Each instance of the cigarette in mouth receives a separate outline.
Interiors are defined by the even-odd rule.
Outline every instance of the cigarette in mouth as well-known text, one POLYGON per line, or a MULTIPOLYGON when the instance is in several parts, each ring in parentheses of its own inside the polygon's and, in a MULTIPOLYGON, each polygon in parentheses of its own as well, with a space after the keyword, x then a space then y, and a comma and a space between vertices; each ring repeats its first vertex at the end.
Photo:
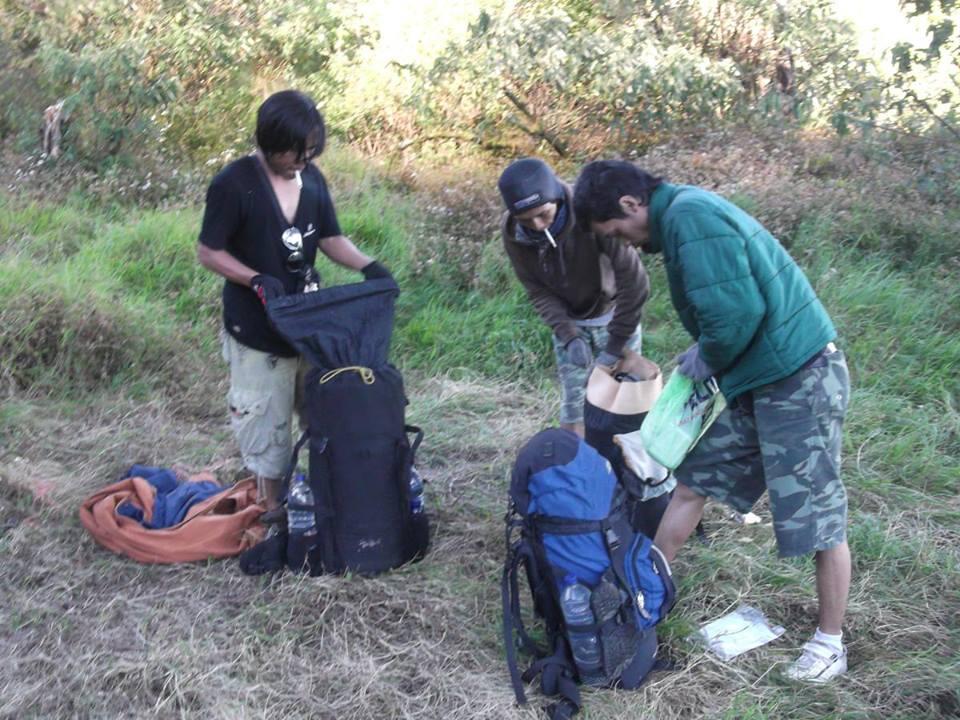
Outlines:
POLYGON ((300 171, 295 171, 295 180, 298 187, 298 188, 302 189, 303 185, 301 177, 300 171))
POLYGON ((549 229, 545 229, 544 232, 552 247, 556 248, 558 246, 557 245, 554 239, 549 231, 549 229))

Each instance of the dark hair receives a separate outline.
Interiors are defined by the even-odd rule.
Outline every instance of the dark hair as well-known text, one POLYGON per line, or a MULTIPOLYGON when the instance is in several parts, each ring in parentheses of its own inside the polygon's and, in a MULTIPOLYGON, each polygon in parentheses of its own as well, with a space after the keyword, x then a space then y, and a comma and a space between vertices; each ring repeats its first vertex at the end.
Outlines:
POLYGON ((583 167, 576 181, 573 198, 574 210, 578 221, 582 227, 589 227, 592 222, 603 222, 615 218, 626 217, 619 203, 619 199, 626 195, 636 197, 643 205, 648 205, 654 189, 663 182, 663 178, 651 175, 630 162, 615 160, 602 160, 589 163, 583 167))
POLYGON ((281 153, 293 150, 301 157, 305 152, 307 143, 311 135, 317 135, 317 155, 323 150, 325 143, 325 127, 323 119, 313 100, 304 93, 294 90, 285 90, 272 95, 263 102, 257 113, 256 143, 265 154, 281 153))

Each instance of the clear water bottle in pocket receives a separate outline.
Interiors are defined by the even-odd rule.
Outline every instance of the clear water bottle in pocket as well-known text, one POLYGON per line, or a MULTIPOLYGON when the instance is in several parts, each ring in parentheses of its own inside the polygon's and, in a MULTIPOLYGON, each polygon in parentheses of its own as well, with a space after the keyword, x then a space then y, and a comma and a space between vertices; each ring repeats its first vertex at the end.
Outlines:
POLYGON ((602 671, 602 658, 598 634, 592 630, 576 627, 595 625, 595 618, 591 605, 591 589, 579 582, 576 576, 569 574, 564 577, 561 595, 561 607, 574 660, 583 680, 602 671))
POLYGON ((288 530, 291 534, 306 535, 316 535, 316 518, 314 508, 314 498, 311 487, 307 482, 303 473, 297 473, 289 491, 287 512, 288 520, 288 530))
POLYGON ((424 512, 424 485, 421 477, 415 466, 411 466, 409 486, 409 500, 411 513, 416 514, 420 514, 424 512))

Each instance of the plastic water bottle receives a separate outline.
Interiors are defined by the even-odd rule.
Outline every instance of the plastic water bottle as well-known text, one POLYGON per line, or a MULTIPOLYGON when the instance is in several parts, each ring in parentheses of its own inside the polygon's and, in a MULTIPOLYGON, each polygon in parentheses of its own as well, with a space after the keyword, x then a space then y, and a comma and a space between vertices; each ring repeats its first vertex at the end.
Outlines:
POLYGON ((292 505, 314 507, 314 497, 310 486, 307 482, 303 473, 297 473, 289 491, 287 512, 288 530, 291 534, 308 536, 317 534, 316 517, 313 509, 293 509, 292 505))
POLYGON ((421 476, 415 467, 411 466, 409 489, 409 500, 411 513, 416 514, 421 514, 424 510, 424 488, 421 476))
POLYGON ((595 632, 574 630, 574 625, 591 625, 596 622, 591 606, 591 590, 579 582, 576 576, 569 574, 564 577, 563 588, 560 599, 562 612, 567 625, 567 633, 574 659, 582 676, 599 673, 602 669, 601 651, 598 637, 595 632))

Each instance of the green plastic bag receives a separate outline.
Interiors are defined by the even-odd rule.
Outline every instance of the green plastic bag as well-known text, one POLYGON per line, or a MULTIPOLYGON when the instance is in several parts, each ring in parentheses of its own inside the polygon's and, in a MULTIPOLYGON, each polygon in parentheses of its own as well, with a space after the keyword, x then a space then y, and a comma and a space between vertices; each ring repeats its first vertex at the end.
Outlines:
POLYGON ((644 420, 641 427, 641 439, 648 454, 664 466, 672 470, 677 468, 726 406, 726 401, 714 378, 697 383, 675 369, 658 399, 644 420))

